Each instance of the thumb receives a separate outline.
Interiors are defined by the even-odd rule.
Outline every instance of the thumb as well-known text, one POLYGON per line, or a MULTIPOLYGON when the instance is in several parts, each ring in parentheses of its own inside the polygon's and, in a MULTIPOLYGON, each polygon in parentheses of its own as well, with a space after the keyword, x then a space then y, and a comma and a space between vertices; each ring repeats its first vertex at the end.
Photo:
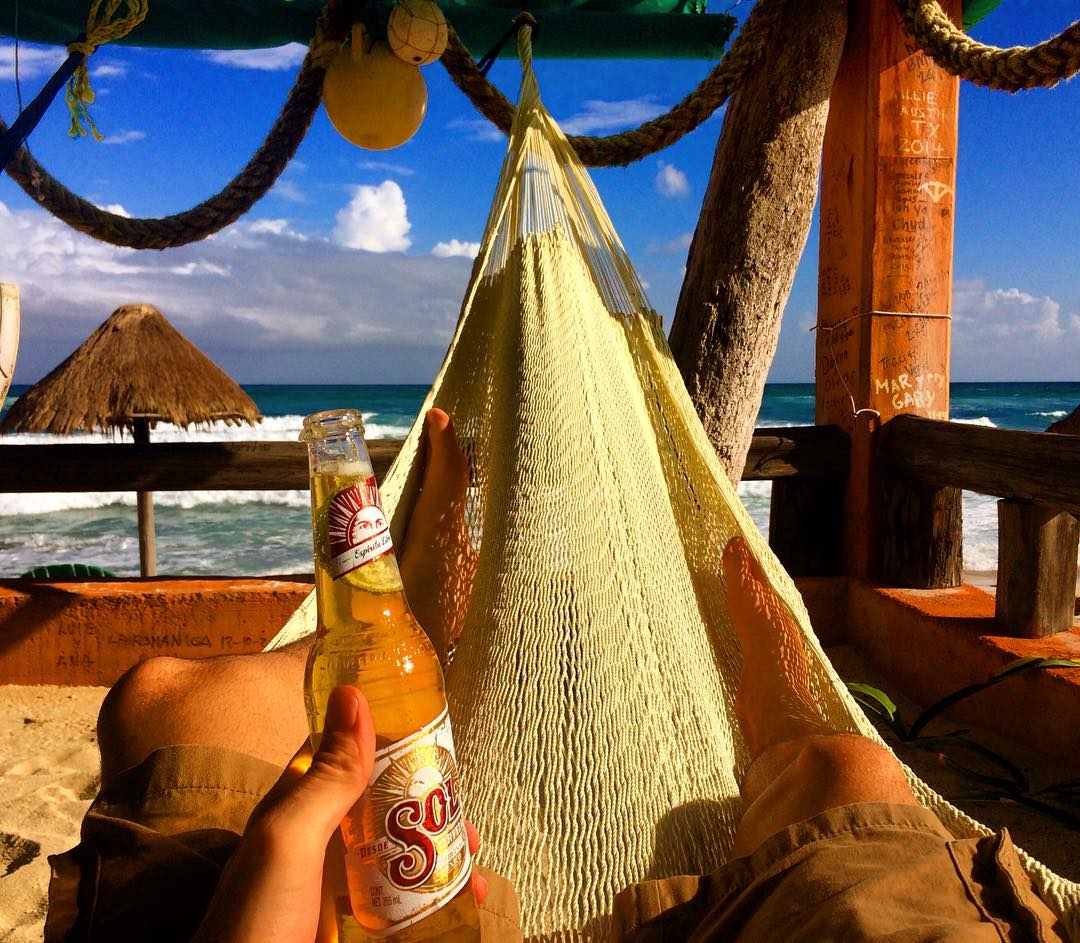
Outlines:
MULTIPOLYGON (((289 775, 288 770, 263 800, 260 816, 272 824, 274 832, 300 847, 314 843, 321 851, 339 824, 367 787, 373 771, 375 746, 374 726, 368 701, 356 687, 344 685, 334 689, 328 700, 323 730, 316 751, 302 776, 289 775)), ((307 751, 301 751, 290 765, 293 771, 303 770, 307 751)))

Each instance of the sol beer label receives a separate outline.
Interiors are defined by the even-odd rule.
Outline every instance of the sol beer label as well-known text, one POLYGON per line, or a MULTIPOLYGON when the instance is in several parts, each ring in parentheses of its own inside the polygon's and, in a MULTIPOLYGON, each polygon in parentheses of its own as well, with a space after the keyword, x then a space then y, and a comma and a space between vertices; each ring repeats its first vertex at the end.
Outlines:
POLYGON ((393 546, 388 523, 382 510, 376 478, 371 477, 342 489, 331 499, 328 511, 328 530, 332 577, 337 579, 392 552, 393 546))
POLYGON ((457 782, 457 772, 449 717, 445 709, 439 718, 413 735, 377 752, 371 783, 349 816, 372 839, 348 852, 345 858, 347 880, 355 918, 371 936, 390 935, 425 918, 453 899, 471 877, 471 861, 457 782))

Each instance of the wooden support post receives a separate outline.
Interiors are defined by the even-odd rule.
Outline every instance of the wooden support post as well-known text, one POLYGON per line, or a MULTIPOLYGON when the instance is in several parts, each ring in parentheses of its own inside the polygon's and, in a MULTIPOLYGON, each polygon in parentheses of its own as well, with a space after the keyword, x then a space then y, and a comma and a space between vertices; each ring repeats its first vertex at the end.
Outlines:
POLYGON ((769 545, 792 577, 836 576, 843 574, 843 542, 844 480, 840 478, 791 478, 772 481, 769 526, 769 545))
POLYGON ((746 76, 728 104, 669 337, 671 349, 703 424, 731 481, 737 482, 748 451, 792 282, 812 223, 829 96, 843 46, 848 0, 782 0, 778 27, 771 30, 761 63, 746 76))
POLYGON ((20 297, 17 285, 0 283, 0 406, 1 408, 9 390, 13 375, 18 350, 20 326, 20 297))
MULTIPOLYGON (((942 491, 930 501, 924 492, 893 493, 894 504, 912 503, 912 508, 895 507, 888 523, 912 525, 883 537, 882 486, 875 459, 875 432, 881 422, 904 412, 940 419, 948 418, 953 219, 957 130, 958 82, 913 46, 892 3, 854 0, 843 58, 833 90, 824 145, 821 205, 816 380, 816 422, 837 424, 852 434, 852 467, 845 500, 844 560, 849 575, 879 575, 902 584, 912 573, 908 564, 913 558, 936 564, 914 568, 920 580, 929 574, 936 585, 949 585, 960 577, 960 510, 943 504, 960 501, 958 491, 942 491), (882 544, 941 540, 938 548, 905 548, 884 571, 882 544)), ((943 0, 942 7, 958 22, 961 15, 961 0, 943 0)))
MULTIPOLYGON (((153 493, 146 491, 137 491, 137 507, 139 542, 140 574, 144 577, 156 576, 156 542, 154 524, 153 493)), ((138 418, 133 421, 133 441, 136 446, 149 446, 149 419, 138 418)))
POLYGON ((1073 514, 1007 498, 998 502, 999 540, 996 606, 996 622, 1005 634, 1033 638, 1070 630, 1074 624, 1078 549, 1080 545, 1080 526, 1073 514))
POLYGON ((962 582, 962 509, 960 489, 886 477, 883 481, 882 546, 882 571, 890 584, 910 588, 930 588, 956 586, 962 582))

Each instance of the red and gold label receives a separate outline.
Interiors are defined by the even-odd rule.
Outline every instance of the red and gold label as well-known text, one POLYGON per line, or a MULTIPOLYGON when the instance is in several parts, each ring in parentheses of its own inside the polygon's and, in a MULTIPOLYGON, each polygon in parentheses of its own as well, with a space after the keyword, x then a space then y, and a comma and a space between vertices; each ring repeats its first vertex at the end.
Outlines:
POLYGON ((388 522, 382 510, 376 478, 370 477, 336 492, 330 502, 328 512, 328 531, 332 577, 337 579, 392 552, 393 546, 388 522))
POLYGON ((454 898, 470 878, 471 863, 457 779, 457 772, 449 717, 445 710, 438 719, 413 735, 377 752, 371 783, 349 816, 352 826, 369 839, 359 845, 352 845, 346 856, 346 872, 354 916, 371 936, 390 935, 425 918, 454 898))

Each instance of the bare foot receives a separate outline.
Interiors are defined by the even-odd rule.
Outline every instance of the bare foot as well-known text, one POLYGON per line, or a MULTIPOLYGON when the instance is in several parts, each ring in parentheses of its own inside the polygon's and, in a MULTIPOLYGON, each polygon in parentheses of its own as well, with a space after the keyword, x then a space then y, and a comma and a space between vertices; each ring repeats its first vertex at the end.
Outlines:
POLYGON ((809 669, 802 632, 785 604, 772 589, 744 539, 736 535, 724 548, 723 565, 728 606, 740 644, 742 663, 736 701, 736 711, 751 754, 756 757, 770 746, 781 741, 823 732, 823 718, 811 692, 809 669))
POLYGON ((432 641, 441 659, 459 635, 466 611, 476 567, 476 557, 466 532, 465 511, 469 472, 468 462, 457 442, 450 417, 441 409, 430 409, 425 418, 425 442, 426 456, 422 488, 411 514, 400 559, 403 580, 412 610, 432 641))

